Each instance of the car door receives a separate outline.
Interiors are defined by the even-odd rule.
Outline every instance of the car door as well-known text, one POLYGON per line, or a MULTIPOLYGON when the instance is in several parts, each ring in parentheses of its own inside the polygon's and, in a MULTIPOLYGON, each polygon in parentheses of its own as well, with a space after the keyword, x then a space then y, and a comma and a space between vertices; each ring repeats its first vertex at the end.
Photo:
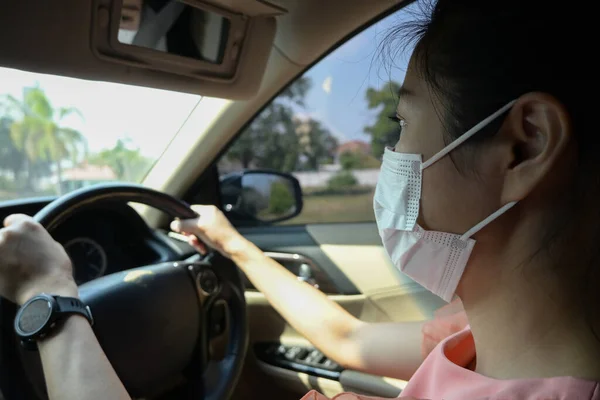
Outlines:
MULTIPOLYGON (((372 201, 384 146, 394 146, 398 135, 397 125, 387 117, 395 114, 397 100, 395 96, 403 77, 407 61, 385 60, 378 64, 377 47, 385 32, 406 18, 407 12, 403 9, 362 31, 313 66, 269 103, 240 133, 216 162, 220 176, 255 169, 265 169, 291 174, 299 181, 303 192, 303 209, 297 217, 271 225, 237 226, 238 230, 267 254, 310 284, 316 285, 334 301, 362 320, 376 322, 424 320, 444 303, 419 285, 393 268, 382 246, 373 216, 372 201), (390 61, 402 64, 391 70, 384 67, 390 61)), ((238 392, 238 398, 299 398, 310 389, 316 389, 330 396, 345 390, 371 395, 396 397, 404 385, 403 381, 352 371, 340 371, 335 362, 321 357, 306 338, 301 337, 248 282, 246 294, 250 328, 250 344, 246 368, 238 392), (317 367, 293 363, 280 363, 272 356, 276 352, 294 362, 294 353, 307 351, 320 360, 317 367), (320 368, 324 363, 335 368, 320 368)))

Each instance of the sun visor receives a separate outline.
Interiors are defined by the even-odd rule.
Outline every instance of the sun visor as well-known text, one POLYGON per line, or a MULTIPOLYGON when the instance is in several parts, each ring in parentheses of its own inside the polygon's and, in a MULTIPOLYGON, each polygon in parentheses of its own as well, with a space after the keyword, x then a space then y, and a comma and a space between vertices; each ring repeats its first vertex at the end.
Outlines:
POLYGON ((3 11, 0 15, 0 36, 11 39, 0 42, 0 65, 37 72, 124 83, 233 99, 244 99, 252 96, 258 91, 274 39, 276 28, 275 17, 286 13, 285 9, 272 2, 257 0, 62 0, 58 2, 40 2, 36 0, 8 0, 3 3, 3 11))

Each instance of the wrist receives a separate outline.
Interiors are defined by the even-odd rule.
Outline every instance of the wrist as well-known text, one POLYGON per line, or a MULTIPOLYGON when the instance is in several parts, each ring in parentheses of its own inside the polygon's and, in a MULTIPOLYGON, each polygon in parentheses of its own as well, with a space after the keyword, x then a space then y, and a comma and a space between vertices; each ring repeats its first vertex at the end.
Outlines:
POLYGON ((254 244, 243 237, 239 236, 231 240, 228 244, 225 250, 229 258, 233 261, 239 266, 240 266, 252 258, 256 254, 263 254, 254 244))
POLYGON ((78 298, 79 296, 78 287, 71 277, 60 280, 53 280, 36 283, 34 283, 21 292, 16 298, 18 305, 22 305, 32 298, 42 293, 50 295, 56 295, 66 297, 73 297, 78 298))

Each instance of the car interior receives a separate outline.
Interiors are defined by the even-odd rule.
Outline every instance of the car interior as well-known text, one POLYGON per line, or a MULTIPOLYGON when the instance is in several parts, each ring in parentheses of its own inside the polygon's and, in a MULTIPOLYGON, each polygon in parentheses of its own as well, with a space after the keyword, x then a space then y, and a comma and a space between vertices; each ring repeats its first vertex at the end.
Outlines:
MULTIPOLYGON (((329 359, 292 328, 238 270, 232 262, 213 252, 201 257, 181 236, 168 230, 171 219, 196 217, 189 204, 214 204, 224 211, 234 226, 269 256, 362 320, 376 322, 425 320, 443 302, 408 278, 393 271, 383 249, 372 213, 371 198, 378 162, 369 129, 356 128, 351 132, 335 132, 364 114, 377 119, 382 108, 363 99, 374 87, 386 93, 388 76, 376 68, 378 43, 392 24, 402 23, 402 14, 411 2, 394 0, 69 0, 60 1, 6 0, 0 14, 0 95, 14 100, 7 70, 35 74, 43 88, 45 76, 57 77, 56 99, 70 96, 68 82, 100 82, 108 86, 106 95, 91 88, 80 95, 96 100, 94 114, 117 129, 128 124, 116 116, 120 87, 140 87, 154 94, 156 108, 139 100, 121 114, 151 121, 139 136, 140 149, 154 144, 157 153, 138 178, 128 178, 127 166, 105 157, 112 169, 88 168, 87 159, 41 160, 49 176, 58 174, 58 190, 42 190, 45 180, 38 179, 35 193, 14 189, 35 171, 29 162, 12 169, 0 161, 0 218, 18 212, 34 216, 68 250, 82 297, 94 314, 94 332, 133 399, 297 399, 313 388, 330 397, 345 390, 380 397, 397 397, 407 382, 346 369, 329 359), (268 125, 268 114, 292 113, 294 146, 268 133, 286 129, 283 123, 268 125), (160 121, 169 115, 182 115, 172 132, 162 135, 160 121), (299 151, 292 167, 276 157, 299 151), (190 100, 186 109, 171 99, 170 94, 190 100), (109 174, 92 185, 88 174, 109 174), (328 112, 347 122, 326 123, 328 112), (342 97, 335 111, 325 99, 342 97), (331 75, 325 66, 335 64, 339 75, 331 75), (318 132, 321 138, 323 150, 315 151, 318 132), (15 186, 4 185, 14 175, 15 186), (350 76, 360 63, 362 70, 350 76)), ((21 345, 12 331, 16 305, 0 300, 0 399, 47 399, 38 352, 21 345)), ((89 155, 102 137, 113 134, 98 130, 89 135, 89 155)), ((11 113, 0 106, 0 122, 11 113)), ((82 104, 85 124, 93 124, 94 118, 87 118, 82 104)), ((8 159, 7 146, 0 157, 8 159)))

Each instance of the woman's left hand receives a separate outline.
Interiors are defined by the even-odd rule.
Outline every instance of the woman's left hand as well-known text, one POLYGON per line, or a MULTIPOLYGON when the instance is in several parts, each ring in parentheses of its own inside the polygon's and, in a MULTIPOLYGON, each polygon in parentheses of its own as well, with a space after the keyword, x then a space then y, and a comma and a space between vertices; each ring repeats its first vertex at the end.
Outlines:
POLYGON ((7 217, 4 222, 4 226, 0 231, 0 295, 20 305, 39 293, 55 294, 73 297, 78 297, 78 290, 73 278, 71 262, 63 247, 51 237, 45 229, 31 217, 20 214, 15 214, 7 217))

